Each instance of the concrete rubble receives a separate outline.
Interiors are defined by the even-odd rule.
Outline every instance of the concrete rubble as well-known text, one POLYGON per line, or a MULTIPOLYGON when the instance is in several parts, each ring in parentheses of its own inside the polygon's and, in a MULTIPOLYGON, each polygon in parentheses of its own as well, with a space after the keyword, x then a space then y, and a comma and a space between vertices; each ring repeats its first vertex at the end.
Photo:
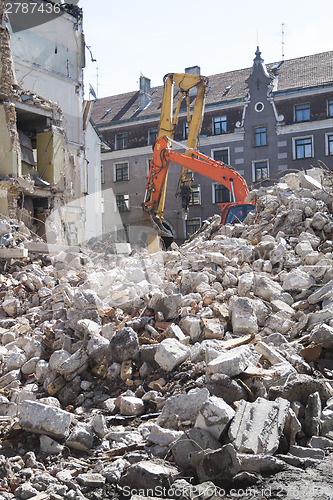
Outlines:
MULTIPOLYGON (((145 249, 135 249, 128 255, 115 255, 105 249, 100 253, 89 247, 46 254, 23 251, 24 257, 10 256, 10 247, 6 247, 7 257, 1 261, 0 287, 0 498, 72 499, 150 496, 172 498, 171 487, 181 489, 184 498, 190 498, 189 490, 208 484, 230 488, 238 484, 259 482, 262 474, 273 474, 284 469, 305 468, 320 462, 333 448, 333 201, 332 174, 323 172, 323 188, 302 173, 289 173, 275 185, 254 191, 248 196, 259 203, 255 212, 249 214, 245 222, 221 227, 219 215, 204 223, 202 228, 179 248, 174 242, 168 251, 149 255, 145 249)), ((20 225, 11 239, 13 248, 29 248, 29 232, 20 225)), ((11 226, 5 219, 0 224, 8 232, 11 226)))

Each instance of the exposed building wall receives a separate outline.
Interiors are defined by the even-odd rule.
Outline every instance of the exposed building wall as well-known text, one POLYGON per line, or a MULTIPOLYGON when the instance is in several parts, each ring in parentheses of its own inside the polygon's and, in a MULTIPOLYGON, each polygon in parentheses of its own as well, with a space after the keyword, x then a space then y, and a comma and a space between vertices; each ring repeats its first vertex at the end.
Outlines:
POLYGON ((97 237, 102 235, 102 201, 101 178, 101 140, 90 121, 87 123, 85 143, 86 145, 86 158, 88 163, 87 170, 87 185, 86 208, 85 234, 85 238, 88 242, 90 238, 97 237))

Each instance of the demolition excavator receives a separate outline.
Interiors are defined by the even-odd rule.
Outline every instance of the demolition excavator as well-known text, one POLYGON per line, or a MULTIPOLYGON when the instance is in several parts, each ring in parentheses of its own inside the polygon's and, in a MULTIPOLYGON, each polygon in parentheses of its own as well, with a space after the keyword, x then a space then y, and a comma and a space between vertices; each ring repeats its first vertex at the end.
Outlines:
POLYGON ((199 75, 173 73, 165 76, 164 91, 156 143, 154 145, 143 205, 144 213, 143 220, 145 224, 149 220, 159 236, 151 239, 147 244, 151 251, 157 251, 163 237, 172 236, 169 230, 163 223, 163 219, 168 172, 170 163, 178 165, 182 168, 179 189, 182 200, 182 207, 185 213, 187 211, 191 193, 191 185, 193 181, 193 171, 224 185, 232 195, 232 202, 218 204, 221 208, 221 223, 225 224, 235 221, 243 221, 247 214, 254 209, 254 203, 244 202, 249 190, 245 180, 239 173, 230 166, 209 157, 196 150, 198 137, 201 129, 204 110, 204 105, 208 82, 207 78, 199 75), (188 133, 186 146, 173 140, 175 129, 177 125, 181 103, 185 96, 186 102, 188 133), (192 117, 190 113, 190 90, 196 86, 196 97, 192 117), (175 82, 179 87, 178 101, 173 114, 173 90, 175 82), (172 149, 172 145, 184 149, 183 153, 172 149))

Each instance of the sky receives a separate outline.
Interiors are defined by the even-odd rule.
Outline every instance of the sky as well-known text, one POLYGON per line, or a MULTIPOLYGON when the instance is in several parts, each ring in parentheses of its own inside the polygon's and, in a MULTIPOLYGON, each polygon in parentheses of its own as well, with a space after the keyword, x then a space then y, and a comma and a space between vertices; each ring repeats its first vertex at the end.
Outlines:
POLYGON ((183 73, 186 67, 199 65, 202 75, 207 76, 252 66, 258 44, 266 64, 281 61, 283 54, 285 60, 333 50, 332 18, 333 10, 333 0, 280 0, 274 3, 267 0, 130 0, 79 0, 78 4, 83 10, 83 25, 86 45, 90 47, 92 55, 96 62, 92 62, 90 53, 86 48, 85 89, 87 99, 90 84, 99 98, 138 90, 140 74, 151 79, 151 87, 163 85, 163 75, 173 72, 183 73))

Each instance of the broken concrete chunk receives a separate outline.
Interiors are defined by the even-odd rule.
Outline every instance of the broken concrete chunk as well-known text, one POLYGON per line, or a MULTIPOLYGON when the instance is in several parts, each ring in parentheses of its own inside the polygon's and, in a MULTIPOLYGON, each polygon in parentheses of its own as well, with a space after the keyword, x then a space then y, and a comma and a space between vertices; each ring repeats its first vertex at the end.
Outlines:
POLYGON ((228 444, 215 451, 207 450, 204 451, 191 453, 190 457, 190 463, 195 470, 200 482, 207 481, 211 481, 219 486, 223 486, 226 480, 230 480, 234 476, 241 470, 241 464, 233 444, 228 444))
POLYGON ((206 339, 223 339, 224 335, 224 327, 219 318, 201 318, 201 322, 203 330, 203 337, 206 339))
POLYGON ((56 441, 48 436, 46 435, 41 435, 40 438, 40 449, 41 453, 43 453, 47 455, 57 455, 61 453, 62 453, 64 447, 56 441))
POLYGON ((327 438, 320 436, 313 436, 310 440, 308 446, 309 446, 313 448, 326 449, 333 449, 333 440, 329 438, 327 438))
POLYGON ((250 472, 261 473, 275 473, 287 469, 285 462, 274 456, 262 454, 243 454, 239 453, 238 455, 241 465, 241 470, 250 472))
POLYGON ((166 321, 176 319, 179 315, 181 295, 179 294, 172 294, 168 295, 160 294, 155 297, 153 296, 150 302, 150 306, 154 309, 155 313, 162 312, 164 317, 166 321))
POLYGON ((77 480, 80 485, 91 488, 100 488, 105 484, 106 478, 102 475, 98 473, 88 472, 86 473, 82 473, 77 476, 77 480))
POLYGON ((180 364, 187 359, 190 355, 190 348, 181 343, 175 339, 170 338, 162 341, 158 346, 155 356, 155 360, 163 370, 168 371, 172 371, 176 366, 180 364))
POLYGON ((118 483, 125 469, 129 467, 131 463, 127 461, 122 458, 120 458, 109 464, 104 468, 101 470, 101 474, 105 477, 107 482, 112 483, 118 483))
POLYGON ((27 431, 39 434, 45 434, 55 438, 63 439, 67 437, 72 419, 72 414, 64 410, 36 402, 30 401, 24 401, 19 406, 18 417, 19 415, 19 423, 20 427, 27 431))
POLYGON ((307 404, 308 398, 312 393, 318 392, 322 403, 324 403, 331 397, 332 393, 330 387, 326 384, 324 380, 314 378, 308 375, 302 374, 297 374, 283 386, 271 386, 269 390, 269 399, 273 400, 279 397, 286 399, 291 402, 298 401, 305 406, 307 404))
POLYGON ((315 282, 314 278, 306 273, 300 269, 294 269, 282 276, 283 284, 283 289, 290 292, 300 292, 308 289, 313 286, 315 282))
POLYGON ((88 364, 88 357, 84 350, 80 349, 77 351, 67 359, 63 362, 62 362, 58 368, 58 372, 63 376, 65 380, 69 381, 73 379, 77 375, 83 372, 87 368, 88 364))
POLYGON ((97 323, 94 321, 87 319, 82 319, 77 322, 76 328, 76 332, 80 333, 82 338, 89 338, 92 336, 97 336, 101 333, 101 329, 102 329, 101 325, 97 323))
POLYGON ((206 400, 201 407, 197 418, 194 426, 207 431, 213 436, 219 440, 226 427, 235 415, 235 411, 221 398, 214 396, 212 396, 206 400))
POLYGON ((235 415, 229 430, 229 437, 235 447, 240 453, 267 454, 274 454, 278 447, 280 438, 288 415, 290 403, 286 400, 279 398, 274 401, 268 401, 260 397, 253 403, 249 403, 242 400, 237 407, 235 415))
POLYGON ((324 323, 322 324, 316 325, 312 330, 311 332, 310 341, 315 343, 316 344, 322 344, 323 347, 328 348, 328 349, 333 348, 333 327, 324 323))
POLYGON ((78 450, 86 451, 92 447, 94 439, 91 426, 87 424, 79 422, 74 428, 66 440, 66 445, 71 448, 78 450))
POLYGON ((304 431, 309 437, 314 436, 320 436, 320 431, 321 424, 320 422, 322 410, 322 406, 320 397, 319 392, 315 392, 309 396, 307 402, 305 410, 304 426, 304 431))
POLYGON ((180 326, 184 333, 190 336, 190 338, 193 343, 198 341, 200 337, 201 331, 201 322, 199 318, 192 316, 186 316, 182 318, 180 322, 180 326))
POLYGON ((138 338, 136 332, 130 327, 125 327, 119 330, 112 338, 110 342, 110 354, 113 361, 120 363, 124 361, 137 359, 140 351, 139 346, 138 338))
POLYGON ((158 417, 157 422, 160 426, 179 430, 178 429, 180 423, 188 421, 193 425, 198 415, 200 408, 209 396, 209 391, 205 388, 195 392, 190 391, 189 393, 172 396, 168 398, 163 408, 160 416, 158 417))
POLYGON ((231 318, 233 333, 237 335, 241 335, 249 333, 256 333, 258 330, 258 325, 257 318, 255 312, 255 308, 252 300, 248 298, 242 297, 232 297, 229 304, 229 310, 231 318))
POLYGON ((1 388, 5 388, 11 384, 13 382, 17 380, 19 381, 21 378, 21 373, 20 369, 15 369, 17 370, 13 370, 0 377, 0 386, 1 388))
POLYGON ((135 416, 140 414, 143 412, 144 408, 144 403, 142 399, 134 396, 130 396, 124 395, 125 396, 120 396, 120 413, 123 415, 131 416, 135 416))
POLYGON ((172 452, 175 464, 185 470, 190 467, 190 457, 193 453, 208 449, 213 450, 219 449, 221 446, 220 442, 212 436, 212 434, 198 427, 193 427, 188 431, 181 433, 179 437, 172 445, 172 452))
POLYGON ((208 372, 212 374, 216 373, 220 373, 232 377, 241 373, 251 364, 251 358, 253 358, 252 352, 250 346, 239 346, 224 353, 219 355, 207 364, 208 372))
POLYGON ((144 492, 164 488, 168 489, 170 485, 180 474, 177 468, 163 460, 154 459, 147 461, 142 461, 132 465, 128 468, 126 472, 119 481, 119 485, 123 488, 127 487, 129 491, 135 489, 144 492))

